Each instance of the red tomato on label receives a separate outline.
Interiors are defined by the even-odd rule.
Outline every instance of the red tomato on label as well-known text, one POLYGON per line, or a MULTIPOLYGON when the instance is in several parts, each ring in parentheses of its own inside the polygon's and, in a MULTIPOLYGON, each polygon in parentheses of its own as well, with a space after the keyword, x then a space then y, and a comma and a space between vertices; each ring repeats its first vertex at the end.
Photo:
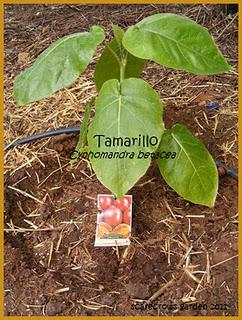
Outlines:
POLYGON ((114 203, 114 205, 118 208, 122 210, 125 210, 129 208, 130 204, 129 199, 125 197, 121 198, 117 198, 114 203))
POLYGON ((130 217, 131 219, 130 209, 128 209, 124 212, 123 217, 123 222, 126 224, 130 225, 130 217))
POLYGON ((101 210, 105 210, 109 208, 113 203, 113 198, 109 196, 102 196, 100 197, 99 198, 99 206, 101 210))
POLYGON ((97 221, 98 225, 100 222, 104 222, 104 213, 103 212, 99 212, 97 216, 97 221))
POLYGON ((120 209, 113 206, 112 205, 109 209, 105 210, 104 215, 105 222, 113 226, 115 226, 121 223, 122 221, 122 211, 120 209))

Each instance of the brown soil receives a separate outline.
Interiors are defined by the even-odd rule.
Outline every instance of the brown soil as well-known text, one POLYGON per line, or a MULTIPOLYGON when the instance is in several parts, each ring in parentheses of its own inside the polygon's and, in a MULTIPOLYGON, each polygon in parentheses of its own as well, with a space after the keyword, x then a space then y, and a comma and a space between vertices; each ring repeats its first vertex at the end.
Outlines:
MULTIPOLYGON (((78 136, 62 136, 16 148, 6 153, 5 197, 5 315, 21 315, 204 315, 238 315, 237 252, 237 204, 238 196, 237 181, 227 176, 221 177, 215 208, 209 208, 189 203, 178 196, 161 178, 157 167, 154 162, 147 173, 129 192, 133 197, 133 219, 132 242, 127 253, 124 248, 94 248, 95 225, 97 212, 96 203, 98 193, 109 193, 96 178, 88 162, 82 161, 73 169, 67 164, 78 140, 78 136), (134 303, 150 298, 161 286, 165 286, 162 294, 152 302, 161 305, 159 309, 137 310, 134 303), (21 194, 12 187, 24 191, 36 199, 21 194), (35 160, 28 161, 35 154, 35 160), (122 259, 124 253, 128 256, 122 259)), ((30 109, 21 109, 27 114, 20 117, 12 99, 12 81, 17 74, 35 59, 37 55, 55 39, 66 34, 87 29, 94 24, 110 25, 111 21, 125 27, 151 14, 162 12, 182 13, 194 19, 208 28, 232 65, 237 66, 237 15, 227 15, 224 5, 108 5, 83 6, 51 5, 14 5, 5 7, 5 105, 6 139, 13 139, 62 125, 71 126, 82 117, 83 106, 74 103, 75 112, 79 115, 70 122, 68 118, 61 117, 63 111, 58 109, 58 105, 69 107, 65 90, 42 103, 33 103, 30 109), (56 103, 57 112, 54 119, 43 117, 50 104, 56 103), (31 127, 30 122, 35 123, 38 117, 37 126, 31 127)), ((142 74, 160 94, 164 102, 166 128, 177 122, 186 124, 207 146, 214 158, 236 168, 237 162, 237 72, 211 77, 198 77, 161 68, 151 62, 142 74), (209 111, 206 106, 210 101, 220 101, 220 110, 209 111)), ((96 92, 91 88, 88 94, 92 96, 96 92)))

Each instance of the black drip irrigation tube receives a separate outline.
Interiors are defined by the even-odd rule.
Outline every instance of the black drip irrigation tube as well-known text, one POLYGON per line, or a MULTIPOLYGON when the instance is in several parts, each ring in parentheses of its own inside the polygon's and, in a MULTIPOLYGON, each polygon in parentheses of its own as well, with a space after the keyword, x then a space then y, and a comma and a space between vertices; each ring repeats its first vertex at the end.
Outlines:
POLYGON ((15 146, 30 143, 37 140, 54 136, 62 134, 75 134, 80 133, 80 128, 70 127, 68 128, 63 128, 49 131, 37 134, 31 136, 16 140, 4 146, 4 151, 14 147, 15 146))
MULTIPOLYGON (((31 136, 16 140, 4 146, 4 151, 8 150, 14 147, 15 146, 30 143, 37 140, 54 136, 62 134, 76 134, 80 133, 80 128, 72 127, 68 127, 70 128, 63 128, 49 131, 37 134, 31 136)), ((216 165, 218 169, 219 175, 227 175, 237 180, 238 180, 238 174, 234 169, 230 168, 229 168, 222 163, 217 161, 215 161, 216 165)))

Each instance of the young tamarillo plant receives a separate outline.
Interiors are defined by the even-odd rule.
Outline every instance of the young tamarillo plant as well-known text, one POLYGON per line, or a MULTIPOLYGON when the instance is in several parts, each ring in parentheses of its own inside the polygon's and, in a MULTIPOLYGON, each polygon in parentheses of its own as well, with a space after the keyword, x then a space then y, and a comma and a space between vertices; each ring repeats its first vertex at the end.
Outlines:
MULTIPOLYGON (((192 73, 196 75, 208 75, 225 73, 231 69, 206 29, 186 17, 170 14, 157 14, 148 17, 124 31, 117 25, 112 26, 114 35, 113 39, 106 45, 96 66, 94 74, 98 97, 87 106, 80 132, 80 137, 72 163, 76 161, 80 154, 89 158, 98 179, 113 193, 120 197, 126 194, 146 172, 152 159, 156 159, 161 174, 165 181, 180 195, 185 199, 197 204, 205 205, 210 207, 214 205, 218 188, 218 174, 214 160, 204 145, 182 124, 176 124, 171 128, 164 128, 162 117, 163 113, 163 104, 158 94, 147 82, 139 78, 146 63, 150 60, 163 66, 192 73), (91 109, 94 104, 96 109, 93 121, 88 125, 91 109)), ((66 36, 57 41, 44 51, 40 55, 32 66, 16 78, 14 84, 14 95, 18 105, 27 104, 43 98, 48 97, 58 90, 70 85, 84 72, 91 60, 98 45, 102 43, 105 37, 103 27, 95 26, 88 32, 78 33, 66 36)))

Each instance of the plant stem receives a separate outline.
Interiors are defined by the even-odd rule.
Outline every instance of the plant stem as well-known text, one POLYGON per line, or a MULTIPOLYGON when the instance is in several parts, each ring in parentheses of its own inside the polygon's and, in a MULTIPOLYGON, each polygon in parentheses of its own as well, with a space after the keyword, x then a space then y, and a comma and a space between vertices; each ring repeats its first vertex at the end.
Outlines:
POLYGON ((120 69, 120 84, 124 79, 125 69, 125 65, 121 62, 120 69))
POLYGON ((125 76, 125 71, 127 59, 127 52, 124 57, 122 57, 120 65, 120 83, 124 80, 125 76))

